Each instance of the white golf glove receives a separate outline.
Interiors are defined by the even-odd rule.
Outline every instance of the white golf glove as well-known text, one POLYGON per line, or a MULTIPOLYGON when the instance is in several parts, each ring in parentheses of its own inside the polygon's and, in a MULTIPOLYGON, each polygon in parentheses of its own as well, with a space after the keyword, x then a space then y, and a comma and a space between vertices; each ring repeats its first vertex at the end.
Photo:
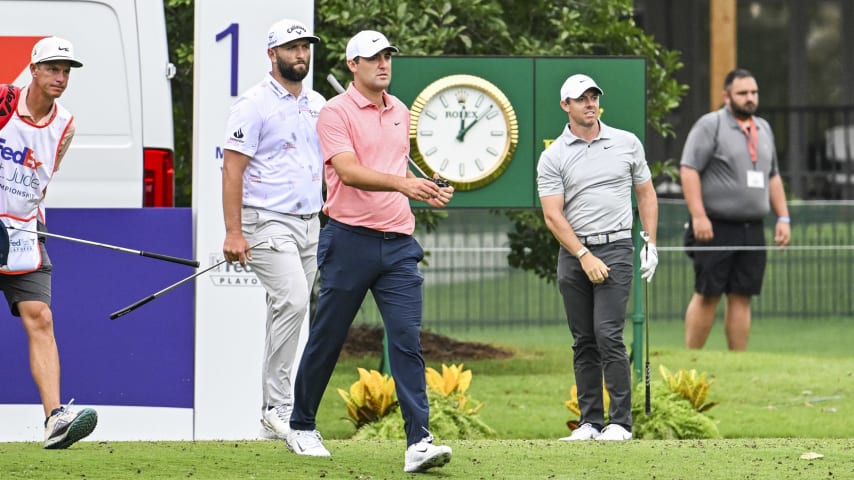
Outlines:
POLYGON ((656 246, 654 243, 645 243, 640 253, 641 267, 640 269, 641 273, 641 278, 649 282, 651 282, 657 266, 658 264, 658 258, 656 246))

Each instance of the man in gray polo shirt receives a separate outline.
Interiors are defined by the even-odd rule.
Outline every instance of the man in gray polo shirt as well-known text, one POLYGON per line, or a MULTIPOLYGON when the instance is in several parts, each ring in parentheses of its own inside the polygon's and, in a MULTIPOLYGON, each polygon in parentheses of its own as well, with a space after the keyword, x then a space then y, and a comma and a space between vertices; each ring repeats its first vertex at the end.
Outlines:
POLYGON ((789 217, 783 184, 779 174, 774 137, 769 124, 763 119, 754 115, 758 105, 758 85, 751 72, 736 68, 725 77, 723 96, 725 107, 701 117, 692 128, 684 145, 680 170, 682 186, 690 216, 690 222, 686 235, 686 246, 711 247, 707 250, 689 251, 695 269, 695 292, 686 310, 685 325, 686 347, 699 349, 703 347, 714 322, 717 306, 723 293, 727 296, 725 328, 729 350, 746 350, 751 321, 750 304, 751 296, 760 294, 766 262, 766 250, 743 250, 741 246, 765 246, 763 219, 772 207, 776 214, 775 243, 781 246, 788 245, 790 238, 789 217))
POLYGON ((657 199, 641 141, 629 132, 610 127, 599 120, 599 98, 604 92, 588 75, 578 74, 568 77, 561 89, 560 105, 570 119, 560 137, 541 154, 538 166, 538 189, 546 224, 560 244, 557 271, 557 278, 574 344, 574 370, 581 413, 580 426, 569 436, 560 440, 628 440, 632 438, 631 391, 631 373, 623 336, 626 311, 633 274, 633 260, 631 191, 635 190, 641 222, 649 235, 648 245, 641 252, 641 278, 651 282, 658 260, 655 246, 658 212, 657 199), (609 424, 605 426, 602 383, 603 375, 610 397, 609 424))

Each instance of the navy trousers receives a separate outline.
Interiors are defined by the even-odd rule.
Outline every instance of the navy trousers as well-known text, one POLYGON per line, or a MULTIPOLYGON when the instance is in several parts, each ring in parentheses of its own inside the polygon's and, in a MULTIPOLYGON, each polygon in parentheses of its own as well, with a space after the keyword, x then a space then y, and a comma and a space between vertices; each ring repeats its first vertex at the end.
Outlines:
POLYGON ((407 436, 407 445, 415 444, 429 435, 429 406, 426 394, 425 366, 421 352, 420 335, 422 319, 422 292, 423 276, 416 265, 423 257, 423 250, 416 240, 408 235, 392 234, 347 225, 332 220, 320 231, 317 257, 320 276, 320 288, 316 312, 294 385, 294 408, 290 422, 291 429, 316 430, 316 413, 354 318, 368 291, 372 293, 382 316, 388 340, 389 360, 407 436))

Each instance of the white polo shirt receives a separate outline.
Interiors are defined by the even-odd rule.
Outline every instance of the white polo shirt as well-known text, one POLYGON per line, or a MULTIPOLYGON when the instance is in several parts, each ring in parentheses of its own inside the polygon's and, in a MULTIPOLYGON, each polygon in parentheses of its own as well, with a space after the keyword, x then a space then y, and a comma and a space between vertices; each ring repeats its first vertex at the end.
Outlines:
POLYGON ((269 74, 265 79, 241 95, 232 106, 227 120, 225 149, 241 153, 251 158, 243 176, 243 205, 289 214, 312 214, 320 211, 322 204, 322 178, 323 164, 316 128, 317 116, 326 99, 318 93, 305 87, 298 97, 293 96, 269 74))

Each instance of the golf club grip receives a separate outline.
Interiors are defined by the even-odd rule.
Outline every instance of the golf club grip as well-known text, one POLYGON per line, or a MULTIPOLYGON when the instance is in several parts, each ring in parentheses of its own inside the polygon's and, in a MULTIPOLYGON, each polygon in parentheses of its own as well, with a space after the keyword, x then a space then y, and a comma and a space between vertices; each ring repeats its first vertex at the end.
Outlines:
POLYGON ((651 413, 651 395, 650 372, 650 365, 648 360, 645 365, 646 374, 645 383, 645 414, 648 415, 651 413))
POLYGON ((113 320, 125 315, 156 298, 156 294, 152 294, 147 297, 140 300, 120 310, 115 312, 110 315, 110 319, 113 320))
POLYGON ((143 256, 171 262, 185 265, 197 268, 200 266, 200 262, 196 260, 185 259, 161 254, 141 251, 138 253, 143 256))

